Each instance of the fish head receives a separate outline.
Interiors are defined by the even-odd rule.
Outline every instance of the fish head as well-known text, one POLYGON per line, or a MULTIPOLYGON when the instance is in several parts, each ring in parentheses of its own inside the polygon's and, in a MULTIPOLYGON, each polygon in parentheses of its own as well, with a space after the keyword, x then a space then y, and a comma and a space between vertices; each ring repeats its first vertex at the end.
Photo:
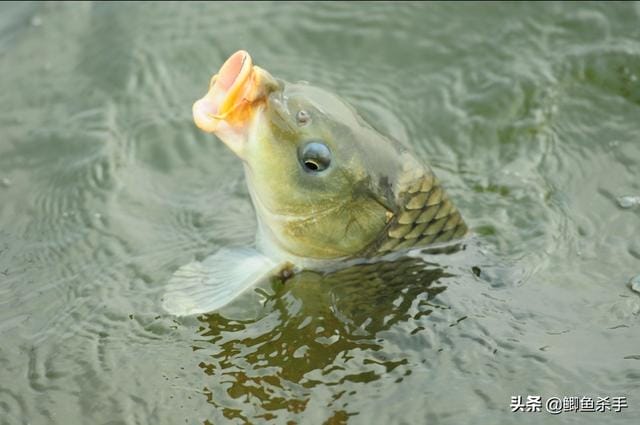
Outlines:
POLYGON ((324 260, 355 257, 380 236, 394 211, 394 185, 403 162, 408 160, 401 146, 378 132, 361 118, 354 109, 338 96, 326 90, 303 83, 292 84, 277 79, 260 67, 253 65, 248 53, 240 51, 231 56, 213 78, 206 96, 194 104, 193 110, 195 123, 203 130, 214 133, 245 163, 245 174, 260 226, 259 243, 267 249, 274 249, 290 257, 324 260))

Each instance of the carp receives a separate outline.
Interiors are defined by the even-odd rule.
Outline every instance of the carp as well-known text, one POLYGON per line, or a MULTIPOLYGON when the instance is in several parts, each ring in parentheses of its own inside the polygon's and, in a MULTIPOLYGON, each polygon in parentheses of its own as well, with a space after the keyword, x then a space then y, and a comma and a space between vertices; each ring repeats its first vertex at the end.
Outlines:
POLYGON ((412 250, 463 238, 468 232, 467 225, 431 169, 419 161, 405 145, 382 134, 364 120, 348 103, 329 91, 304 83, 289 83, 275 78, 267 71, 254 64, 248 52, 238 51, 230 57, 211 80, 207 94, 193 105, 193 116, 196 125, 205 132, 213 133, 241 159, 258 224, 255 248, 222 249, 201 262, 193 262, 177 270, 169 283, 163 305, 168 312, 178 315, 205 313, 222 307, 266 276, 288 274, 301 270, 329 271, 390 258, 412 250))

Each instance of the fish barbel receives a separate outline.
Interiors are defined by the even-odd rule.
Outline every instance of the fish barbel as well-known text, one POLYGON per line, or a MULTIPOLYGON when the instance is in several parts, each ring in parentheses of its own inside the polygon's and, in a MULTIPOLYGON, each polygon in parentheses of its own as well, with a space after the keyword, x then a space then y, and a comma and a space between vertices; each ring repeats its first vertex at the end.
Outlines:
POLYGON ((353 264, 461 238, 469 232, 466 224, 431 169, 418 161, 404 145, 381 134, 359 116, 353 108, 333 93, 307 84, 292 84, 274 78, 270 73, 254 65, 248 52, 238 51, 229 58, 211 80, 207 94, 193 105, 194 122, 202 131, 214 133, 243 161, 247 183, 258 221, 256 248, 239 250, 222 249, 202 262, 191 263, 179 269, 170 282, 163 306, 170 312, 179 315, 202 313, 222 307, 264 276, 277 274, 286 269, 330 270, 345 264, 353 264))

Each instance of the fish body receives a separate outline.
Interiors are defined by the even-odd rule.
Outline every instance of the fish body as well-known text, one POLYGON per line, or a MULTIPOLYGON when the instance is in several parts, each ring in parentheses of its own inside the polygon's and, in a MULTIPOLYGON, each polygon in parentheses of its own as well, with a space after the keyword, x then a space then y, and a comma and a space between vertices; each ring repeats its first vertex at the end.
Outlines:
POLYGON ((431 169, 418 161, 406 146, 381 134, 370 125, 346 102, 331 92, 306 84, 293 84, 276 79, 260 67, 254 66, 248 53, 240 50, 230 57, 211 81, 208 93, 193 105, 194 122, 202 130, 216 134, 243 162, 247 183, 258 221, 256 251, 222 250, 203 262, 192 263, 178 270, 169 285, 164 305, 169 312, 180 315, 207 312, 223 306, 262 277, 281 272, 284 268, 328 270, 360 262, 376 263, 374 259, 460 238, 467 234, 468 228, 431 169))

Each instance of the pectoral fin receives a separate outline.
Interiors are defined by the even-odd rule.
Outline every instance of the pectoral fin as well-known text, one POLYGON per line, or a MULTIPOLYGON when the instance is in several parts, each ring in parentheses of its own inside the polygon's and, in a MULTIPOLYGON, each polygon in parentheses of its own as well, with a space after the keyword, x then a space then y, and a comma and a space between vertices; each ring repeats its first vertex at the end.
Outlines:
POLYGON ((201 262, 195 261, 179 268, 169 281, 166 292, 163 298, 163 306, 166 311, 177 316, 182 316, 206 313, 220 308, 228 304, 246 290, 255 284, 262 278, 270 274, 276 268, 277 263, 267 257, 252 249, 222 249, 201 262))

